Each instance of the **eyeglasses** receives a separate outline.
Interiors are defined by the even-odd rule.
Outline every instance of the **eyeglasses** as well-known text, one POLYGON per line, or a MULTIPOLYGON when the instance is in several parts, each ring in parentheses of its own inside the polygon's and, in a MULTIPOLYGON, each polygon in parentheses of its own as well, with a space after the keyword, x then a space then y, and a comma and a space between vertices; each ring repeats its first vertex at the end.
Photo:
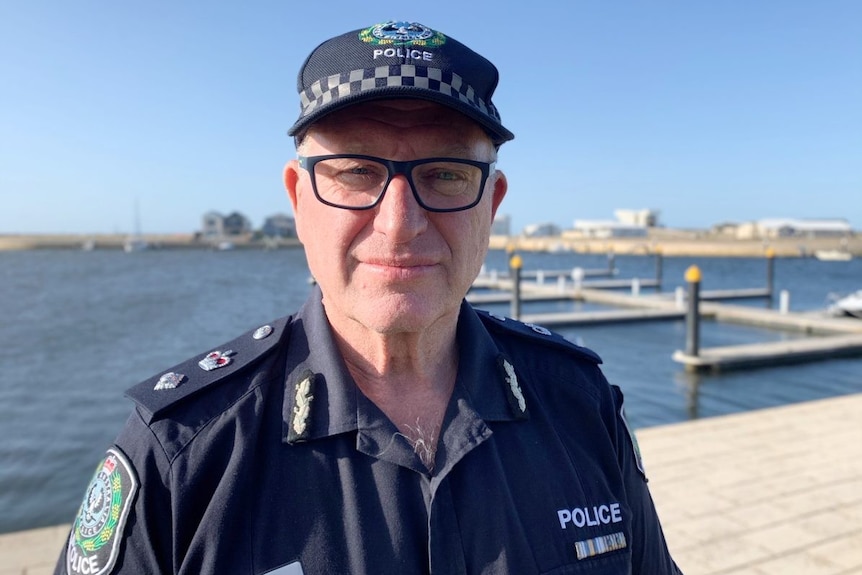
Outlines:
POLYGON ((307 157, 299 156, 299 165, 311 175, 312 188, 318 200, 327 205, 350 210, 362 210, 374 208, 381 200, 389 184, 396 175, 404 175, 418 204, 426 210, 433 212, 452 212, 470 209, 480 202, 487 179, 496 164, 465 159, 440 157, 428 158, 409 161, 397 161, 359 154, 340 154, 307 157))

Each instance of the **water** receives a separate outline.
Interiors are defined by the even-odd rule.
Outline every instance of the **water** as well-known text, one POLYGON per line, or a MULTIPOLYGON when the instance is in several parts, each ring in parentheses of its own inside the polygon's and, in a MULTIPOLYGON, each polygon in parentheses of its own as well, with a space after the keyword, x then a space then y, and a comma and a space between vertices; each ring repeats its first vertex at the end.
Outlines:
MULTIPOLYGON (((0 439, 0 533, 71 521, 95 465, 124 422, 133 405, 122 396, 126 388, 189 357, 210 350, 245 331, 295 310, 307 296, 309 274, 302 251, 298 250, 217 252, 172 250, 126 254, 119 251, 60 251, 0 252, 0 439)), ((636 428, 862 391, 862 359, 839 359, 794 366, 736 372, 694 379, 670 358, 674 350, 685 347, 684 325, 681 321, 560 329, 566 337, 591 347, 603 357, 606 376, 626 391, 628 415, 636 428)), ((862 261, 832 262, 783 259, 775 263, 775 289, 789 289, 793 311, 825 308, 830 292, 848 292, 862 288, 862 261)), ((703 271, 703 290, 765 286, 767 265, 760 259, 711 259, 665 258, 662 270, 666 292, 683 283, 684 269, 696 262, 703 271)), ((701 338, 703 347, 774 340, 799 335, 725 324, 705 323, 701 338)), ((605 255, 524 254, 524 269, 607 268, 605 255)), ((616 257, 621 277, 655 278, 655 261, 649 257, 616 257)), ((574 304, 525 304, 524 312, 571 309, 574 304)), ((487 268, 505 269, 506 253, 490 252, 487 268)), ((497 306, 496 310, 508 314, 508 306, 497 306)), ((764 301, 750 301, 748 305, 764 306, 764 301)))

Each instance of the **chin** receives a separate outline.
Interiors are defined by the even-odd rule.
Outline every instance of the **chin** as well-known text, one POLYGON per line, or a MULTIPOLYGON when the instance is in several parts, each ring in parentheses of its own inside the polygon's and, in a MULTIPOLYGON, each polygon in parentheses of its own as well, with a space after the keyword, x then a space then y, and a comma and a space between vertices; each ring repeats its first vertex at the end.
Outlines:
POLYGON ((444 316, 454 311, 456 318, 460 303, 454 306, 438 298, 429 297, 424 294, 391 294, 374 301, 368 301, 356 310, 355 318, 368 328, 379 333, 400 333, 417 332, 426 329, 444 316))

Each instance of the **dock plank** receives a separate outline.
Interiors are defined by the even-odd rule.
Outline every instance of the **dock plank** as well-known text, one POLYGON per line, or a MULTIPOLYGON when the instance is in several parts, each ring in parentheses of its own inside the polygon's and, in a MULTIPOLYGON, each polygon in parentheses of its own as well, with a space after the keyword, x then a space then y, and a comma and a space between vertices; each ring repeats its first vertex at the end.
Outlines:
POLYGON ((688 371, 717 371, 804 362, 846 356, 862 355, 862 335, 850 334, 816 337, 792 340, 707 348, 700 350, 696 357, 679 350, 673 354, 673 360, 683 364, 688 371))
POLYGON ((615 309, 613 310, 601 310, 574 312, 542 313, 538 314, 522 314, 521 321, 546 327, 634 322, 647 321, 676 320, 684 318, 685 312, 678 310, 646 309, 615 309))

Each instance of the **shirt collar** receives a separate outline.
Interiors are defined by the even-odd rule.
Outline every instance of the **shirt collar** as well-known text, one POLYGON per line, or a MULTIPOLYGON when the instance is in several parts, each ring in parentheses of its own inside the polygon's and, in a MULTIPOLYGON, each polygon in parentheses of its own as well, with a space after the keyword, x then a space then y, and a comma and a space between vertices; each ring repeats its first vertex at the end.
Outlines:
MULTIPOLYGON (((326 314, 319 287, 315 287, 293 321, 287 355, 287 366, 293 366, 286 374, 283 413, 284 439, 288 442, 307 441, 356 430, 361 426, 378 425, 379 421, 369 420, 366 411, 369 402, 362 396, 348 371, 335 342, 326 314)), ((507 421, 526 418, 527 414, 519 382, 510 361, 503 355, 471 306, 463 301, 459 316, 457 334, 460 357, 454 397, 465 399, 477 416, 487 421, 507 421)))

